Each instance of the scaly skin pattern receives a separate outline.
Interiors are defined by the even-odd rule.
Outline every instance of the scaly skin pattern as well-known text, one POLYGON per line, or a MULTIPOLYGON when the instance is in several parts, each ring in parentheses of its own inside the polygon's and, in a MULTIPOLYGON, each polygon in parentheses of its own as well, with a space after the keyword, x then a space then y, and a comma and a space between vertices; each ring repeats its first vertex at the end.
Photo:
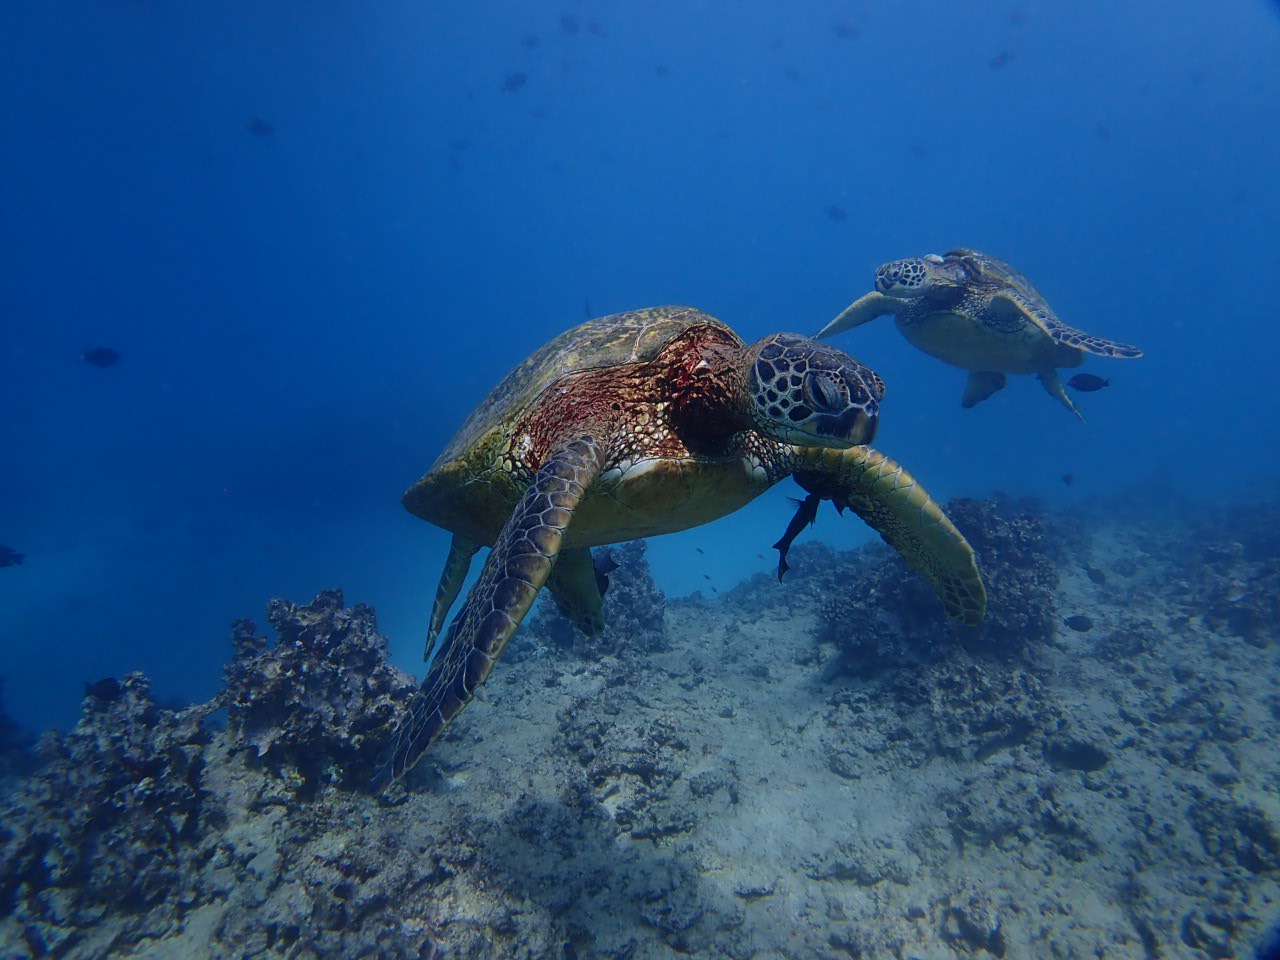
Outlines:
POLYGON ((949 614, 972 626, 982 622, 986 605, 986 594, 971 546, 927 492, 905 468, 877 450, 862 446, 841 450, 821 448, 795 448, 792 455, 795 479, 804 489, 852 509, 933 586, 949 614))
POLYGON ((540 468, 524 498, 513 512, 463 610, 450 627, 439 652, 396 735, 392 749, 375 778, 375 789, 397 778, 413 766, 425 750, 472 698, 477 687, 483 683, 549 576, 575 509, 603 466, 603 450, 589 437, 568 444, 540 468))
MULTIPOLYGON (((998 330, 1003 326, 1018 326, 1029 341, 1045 334, 1061 347, 1058 357, 1077 356, 1076 350, 1117 358, 1136 358, 1142 356, 1142 350, 1134 346, 1091 335, 1068 325, 1058 318, 1046 301, 1026 277, 1004 261, 968 248, 957 248, 946 253, 942 270, 963 269, 970 279, 963 286, 967 293, 964 307, 955 311, 998 330), (999 296, 1009 301, 999 309, 993 309, 993 302, 999 296), (1024 319, 1014 319, 1019 312, 1034 319, 1029 322, 1024 319)), ((1053 364, 1060 367, 1080 365, 1078 361, 1053 364)))

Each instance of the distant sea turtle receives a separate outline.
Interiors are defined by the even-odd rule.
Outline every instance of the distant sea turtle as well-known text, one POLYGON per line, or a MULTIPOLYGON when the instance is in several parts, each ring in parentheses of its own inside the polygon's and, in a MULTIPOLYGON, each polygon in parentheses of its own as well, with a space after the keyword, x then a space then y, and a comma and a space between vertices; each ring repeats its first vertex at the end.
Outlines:
POLYGON ((1055 369, 1081 366, 1086 352, 1110 357, 1133 358, 1142 356, 1140 348, 1087 334, 1062 323, 1027 279, 1002 261, 973 250, 959 248, 945 254, 893 261, 877 268, 874 290, 855 301, 816 335, 822 339, 888 314, 895 315, 897 328, 914 346, 949 364, 971 371, 961 405, 970 408, 1006 386, 1006 374, 1036 374, 1048 392, 1083 420, 1059 379, 1055 369))
POLYGON ((696 309, 668 305, 591 320, 551 340, 508 374, 473 412, 427 474, 403 495, 407 510, 453 533, 452 547, 437 590, 428 637, 429 651, 481 544, 493 545, 478 580, 447 632, 374 783, 380 786, 408 771, 484 681, 545 583, 566 615, 588 634, 603 627, 600 593, 589 547, 688 529, 732 513, 785 477, 792 476, 807 490, 850 507, 930 581, 949 613, 972 625, 982 620, 986 597, 970 546, 926 492, 901 466, 864 444, 873 438, 884 388, 879 376, 839 350, 798 335, 779 332, 748 346, 723 323, 696 309))

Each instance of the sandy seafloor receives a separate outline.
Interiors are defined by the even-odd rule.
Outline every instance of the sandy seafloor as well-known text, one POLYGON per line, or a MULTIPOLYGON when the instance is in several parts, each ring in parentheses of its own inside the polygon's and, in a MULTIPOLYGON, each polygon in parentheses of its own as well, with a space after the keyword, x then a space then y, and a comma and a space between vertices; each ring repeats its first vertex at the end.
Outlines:
POLYGON ((223 701, 175 712, 155 705, 139 675, 90 695, 78 730, 42 740, 43 768, 22 773, 21 735, 7 730, 10 771, 0 830, 0 956, 90 958, 734 958, 920 958, 1248 958, 1280 913, 1280 644, 1280 498, 1216 506, 1148 493, 1050 514, 1029 502, 960 502, 949 509, 978 549, 992 596, 988 626, 974 631, 946 623, 930 595, 883 546, 846 554, 802 539, 785 585, 760 575, 719 596, 664 600, 649 581, 641 547, 626 546, 607 601, 612 627, 599 639, 577 637, 546 603, 521 631, 476 701, 403 786, 378 799, 360 790, 366 758, 407 687, 384 662, 368 609, 276 607, 288 636, 271 649, 243 626, 223 701))

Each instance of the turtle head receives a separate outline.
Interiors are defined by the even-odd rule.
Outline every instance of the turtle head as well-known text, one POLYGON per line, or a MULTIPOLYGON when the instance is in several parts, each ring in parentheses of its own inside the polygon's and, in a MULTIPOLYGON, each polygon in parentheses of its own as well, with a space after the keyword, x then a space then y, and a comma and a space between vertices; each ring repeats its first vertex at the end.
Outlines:
POLYGON ((877 429, 879 404, 885 393, 883 381, 872 371, 847 354, 824 343, 795 334, 781 333, 764 338, 747 349, 748 365, 746 383, 749 412, 757 430, 773 439, 798 445, 842 448, 871 442, 877 429))
POLYGON ((964 278, 963 269, 939 256, 932 254, 923 257, 902 259, 883 264, 876 270, 875 281, 876 290, 883 295, 899 299, 909 299, 928 296, 956 287, 964 278))

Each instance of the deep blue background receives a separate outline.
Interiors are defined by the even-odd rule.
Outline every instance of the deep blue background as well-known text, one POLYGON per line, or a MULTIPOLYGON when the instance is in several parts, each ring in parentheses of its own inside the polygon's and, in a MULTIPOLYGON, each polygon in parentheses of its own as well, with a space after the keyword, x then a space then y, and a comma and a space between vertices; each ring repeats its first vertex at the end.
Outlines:
MULTIPOLYGON (((710 310, 750 340, 779 329, 811 332, 869 287, 875 265, 891 258, 970 245, 1003 257, 1028 274, 1068 323, 1147 348, 1142 361, 1089 361, 1113 388, 1077 399, 1091 420, 1078 424, 1027 377, 973 411, 957 406, 965 375, 913 351, 884 320, 837 341, 882 372, 890 391, 878 443, 944 496, 1006 490, 1060 500, 1161 483, 1214 498, 1276 475, 1277 225, 1280 221, 1280 19, 1259 0, 1040 3, 529 2, 452 4, 59 2, 0 4, 0 542, 27 554, 26 565, 0 570, 0 666, 11 711, 30 727, 74 720, 82 681, 145 668, 162 695, 209 696, 229 651, 226 624, 278 595, 301 601, 331 585, 375 606, 403 664, 413 668, 447 537, 401 511, 399 499, 490 385, 541 341, 592 314, 676 301, 710 310), (78 354, 99 343, 123 352, 117 368, 93 369, 78 354), (246 129, 254 117, 275 128, 265 136, 246 129)), ((766 565, 790 510, 781 488, 732 519, 652 545, 664 588, 676 593, 727 585, 766 565)), ((818 533, 847 546, 865 532, 827 513, 818 533)))

